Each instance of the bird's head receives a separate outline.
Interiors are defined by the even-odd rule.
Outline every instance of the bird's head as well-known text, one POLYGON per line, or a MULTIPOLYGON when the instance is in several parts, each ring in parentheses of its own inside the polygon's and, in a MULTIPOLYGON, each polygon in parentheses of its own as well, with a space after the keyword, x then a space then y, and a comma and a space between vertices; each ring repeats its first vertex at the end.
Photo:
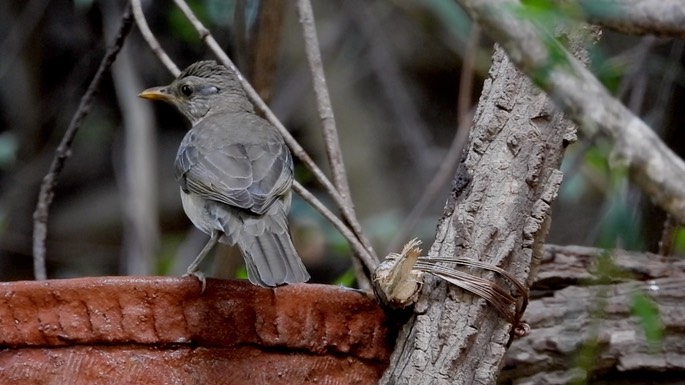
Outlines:
POLYGON ((161 100, 173 105, 194 125, 210 113, 220 111, 252 111, 253 107, 247 98, 243 89, 233 73, 224 66, 212 61, 200 61, 191 65, 181 72, 179 76, 169 85, 150 88, 143 91, 138 96, 146 99, 161 100))

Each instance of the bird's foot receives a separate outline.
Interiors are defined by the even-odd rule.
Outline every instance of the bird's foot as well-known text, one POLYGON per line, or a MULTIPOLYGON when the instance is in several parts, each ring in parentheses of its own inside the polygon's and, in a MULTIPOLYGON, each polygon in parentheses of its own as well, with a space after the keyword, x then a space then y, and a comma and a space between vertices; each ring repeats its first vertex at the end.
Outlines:
POLYGON ((189 269, 183 276, 184 277, 192 276, 199 280, 201 284, 201 293, 205 292, 206 284, 206 279, 205 275, 202 271, 189 269))

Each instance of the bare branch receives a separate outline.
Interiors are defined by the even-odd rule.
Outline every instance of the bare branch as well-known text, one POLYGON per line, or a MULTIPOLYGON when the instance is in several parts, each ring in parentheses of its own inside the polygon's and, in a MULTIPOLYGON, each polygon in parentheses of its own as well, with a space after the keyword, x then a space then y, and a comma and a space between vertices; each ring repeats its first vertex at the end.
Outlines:
POLYGON ((623 33, 640 35, 647 34, 685 39, 685 8, 681 0, 575 0, 571 1, 565 0, 571 3, 576 3, 583 11, 584 15, 590 23, 597 24, 623 33))
POLYGON ((372 272, 378 264, 376 258, 372 255, 367 250, 344 223, 329 210, 312 194, 298 182, 294 180, 293 185, 293 190, 309 203, 337 228, 340 232, 348 241, 355 252, 359 257, 365 268, 372 272))
POLYGON ((145 18, 142 8, 140 0, 131 0, 130 3, 132 8, 136 23, 143 37, 154 53, 173 75, 175 77, 180 74, 180 70, 161 47, 161 46, 150 29, 145 18))
MULTIPOLYGON (((317 103, 317 107, 322 123, 322 130, 326 151, 333 176, 333 183, 343 199, 343 212, 348 212, 356 223, 356 216, 349 186, 336 126, 334 114, 326 82, 316 30, 312 7, 309 0, 298 0, 296 8, 303 31, 306 54, 312 76, 312 82, 317 103)), ((361 243, 370 249, 371 245, 369 241, 361 231, 355 234, 361 243)), ((376 266, 368 261, 362 261, 370 273, 376 266)), ((364 275, 364 270, 355 269, 357 276, 364 275)), ((368 250, 361 258, 370 256, 368 250)), ((357 277, 361 280, 367 277, 357 277)))
POLYGON ((521 3, 511 0, 458 0, 467 12, 504 48, 515 64, 553 98, 569 117, 575 121, 586 136, 595 139, 601 137, 610 140, 615 148, 612 157, 614 165, 627 167, 631 177, 661 208, 670 213, 681 223, 685 223, 685 172, 685 163, 665 145, 651 129, 610 94, 597 79, 562 47, 550 41, 549 37, 530 20, 517 17, 512 13, 521 3), (550 47, 554 49, 556 56, 561 55, 561 59, 551 59, 550 47))
POLYGON ((123 13, 120 26, 113 43, 108 49, 100 64, 98 69, 81 100, 79 106, 70 123, 58 147, 50 167, 41 184, 37 206, 34 212, 34 236, 33 241, 34 275, 36 280, 43 280, 47 278, 45 263, 48 211, 54 197, 54 188, 57 182, 57 178, 61 172, 67 159, 70 155, 71 145, 83 120, 90 110, 95 95, 104 76, 110 69, 127 36, 131 29, 133 22, 133 18, 129 4, 123 13))
POLYGON ((339 142, 334 114, 326 82, 318 40, 312 7, 308 0, 298 0, 296 7, 303 33, 306 54, 312 77, 313 86, 316 97, 318 111, 322 122, 322 130, 327 154, 333 177, 333 183, 347 205, 353 206, 342 154, 339 142))

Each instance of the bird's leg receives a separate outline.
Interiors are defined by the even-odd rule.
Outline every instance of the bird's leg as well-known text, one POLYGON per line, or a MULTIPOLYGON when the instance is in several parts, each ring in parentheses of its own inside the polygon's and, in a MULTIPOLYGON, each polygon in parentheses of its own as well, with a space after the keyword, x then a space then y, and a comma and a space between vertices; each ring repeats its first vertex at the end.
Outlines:
POLYGON ((210 239, 200 252, 193 262, 190 264, 184 277, 187 276, 194 276, 201 282, 202 286, 202 292, 204 292, 206 285, 206 280, 205 276, 203 272, 199 271, 199 266, 205 258, 214 247, 218 241, 220 236, 220 231, 214 230, 210 235, 210 239))

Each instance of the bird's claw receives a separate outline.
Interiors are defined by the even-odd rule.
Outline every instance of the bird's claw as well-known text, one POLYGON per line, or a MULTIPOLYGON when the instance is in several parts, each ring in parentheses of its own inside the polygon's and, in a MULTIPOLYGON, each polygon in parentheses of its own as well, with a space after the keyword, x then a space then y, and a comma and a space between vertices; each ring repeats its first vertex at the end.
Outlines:
POLYGON ((204 273, 198 270, 193 271, 189 270, 182 276, 185 277, 191 276, 194 277, 201 282, 201 293, 205 292, 206 284, 206 278, 204 273))

